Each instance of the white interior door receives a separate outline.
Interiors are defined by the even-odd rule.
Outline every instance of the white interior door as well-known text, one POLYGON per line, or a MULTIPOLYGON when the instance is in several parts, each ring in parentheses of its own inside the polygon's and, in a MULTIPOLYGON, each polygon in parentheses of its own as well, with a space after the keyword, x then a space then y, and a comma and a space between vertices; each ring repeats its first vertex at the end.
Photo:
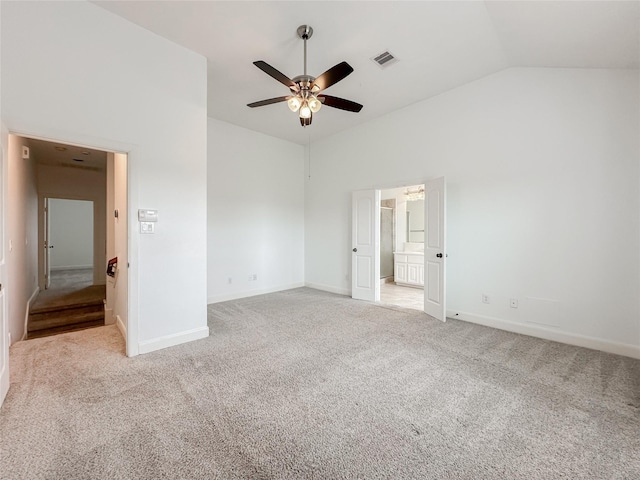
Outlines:
POLYGON ((50 285, 51 263, 50 253, 51 253, 50 249, 54 247, 51 244, 50 212, 49 199, 45 197, 43 200, 44 202, 43 212, 44 226, 43 230, 44 234, 44 246, 43 244, 44 251, 43 255, 44 269, 44 283, 45 289, 49 289, 50 285))
POLYGON ((380 217, 379 213, 380 201, 380 190, 354 191, 352 199, 352 298, 361 300, 380 301, 380 266, 379 262, 380 236, 380 217))
POLYGON ((424 280, 424 312, 442 321, 446 321, 446 188, 444 176, 425 183, 425 221, 424 280))
POLYGON ((5 241, 6 237, 5 220, 6 191, 7 179, 7 158, 8 132, 3 124, 0 128, 0 219, 0 336, 0 406, 3 402, 9 389, 9 340, 6 287, 6 278, 5 274, 6 270, 5 241))

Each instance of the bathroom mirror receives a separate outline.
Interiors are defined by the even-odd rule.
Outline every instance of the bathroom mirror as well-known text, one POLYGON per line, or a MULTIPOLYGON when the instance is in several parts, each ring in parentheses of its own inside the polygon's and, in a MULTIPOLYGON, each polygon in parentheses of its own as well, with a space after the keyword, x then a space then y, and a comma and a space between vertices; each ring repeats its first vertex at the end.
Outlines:
POLYGON ((407 201, 407 207, 406 214, 407 218, 406 227, 407 230, 406 235, 407 241, 413 243, 424 243, 424 206, 425 202, 424 199, 407 201))

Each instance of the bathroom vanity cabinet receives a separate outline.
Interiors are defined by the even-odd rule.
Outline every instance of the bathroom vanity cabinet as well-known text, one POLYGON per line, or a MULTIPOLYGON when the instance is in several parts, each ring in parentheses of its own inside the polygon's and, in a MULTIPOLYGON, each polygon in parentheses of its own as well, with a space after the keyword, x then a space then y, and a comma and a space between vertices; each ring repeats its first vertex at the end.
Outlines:
POLYGON ((420 252, 394 252, 394 280, 396 284, 417 287, 424 287, 424 254, 420 252))

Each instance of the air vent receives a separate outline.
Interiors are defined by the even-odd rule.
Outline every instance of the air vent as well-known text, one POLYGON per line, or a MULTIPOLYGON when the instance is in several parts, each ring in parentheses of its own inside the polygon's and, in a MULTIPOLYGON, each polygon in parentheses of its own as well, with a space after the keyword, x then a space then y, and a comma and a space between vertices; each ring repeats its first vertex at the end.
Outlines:
POLYGON ((396 63, 398 61, 397 58, 392 55, 389 51, 385 51, 376 56, 371 59, 381 67, 385 68, 392 64, 396 63))

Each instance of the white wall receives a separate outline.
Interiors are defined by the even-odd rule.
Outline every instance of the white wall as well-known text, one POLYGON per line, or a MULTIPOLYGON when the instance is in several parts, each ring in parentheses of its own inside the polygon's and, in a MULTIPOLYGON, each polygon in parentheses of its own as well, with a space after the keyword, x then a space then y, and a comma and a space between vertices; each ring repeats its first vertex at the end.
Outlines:
POLYGON ((127 226, 127 158, 125 154, 108 154, 107 162, 107 259, 118 258, 117 267, 114 278, 107 275, 105 323, 110 324, 116 323, 126 339, 127 321, 127 293, 128 289, 127 268, 128 259, 127 226), (119 213, 115 217, 115 211, 119 213))
POLYGON ((388 115, 313 145, 312 176, 306 183, 306 282, 349 293, 351 283, 346 279, 351 263, 351 191, 359 189, 400 186, 446 175, 448 191, 448 310, 463 318, 544 336, 550 331, 555 337, 636 355, 640 354, 640 321, 638 296, 640 272, 639 104, 637 71, 514 68, 501 72, 388 115), (511 297, 519 299, 519 309, 508 308, 511 297), (481 294, 490 295, 491 304, 482 304, 481 294))
MULTIPOLYGON (((92 202, 93 208, 93 245, 94 285, 100 285, 105 284, 106 219, 106 172, 60 166, 38 164, 36 168, 37 172, 38 194, 41 199, 45 197, 63 199, 87 200, 92 202)), ((44 288, 44 266, 42 249, 38 251, 40 266, 40 289, 44 288)), ((39 231, 40 244, 44 243, 44 231, 39 231)), ((44 226, 43 212, 41 207, 39 224, 44 226)), ((50 257, 55 260, 57 251, 50 257)), ((54 244, 54 250, 59 247, 54 244)), ((42 200, 39 205, 44 205, 42 200)))
POLYGON ((208 134, 208 303, 295 287, 304 285, 304 147, 209 118, 208 134), (257 280, 247 280, 253 274, 257 274, 257 280))
POLYGON ((12 343, 21 340, 24 334, 25 322, 28 302, 37 290, 37 198, 35 164, 34 159, 22 159, 22 146, 29 146, 28 140, 10 134, 8 141, 8 199, 6 212, 7 218, 8 249, 7 258, 8 275, 7 284, 9 327, 12 343))
POLYGON ((206 74, 205 58, 118 17, 89 2, 2 2, 1 54, 2 58, 2 120, 10 130, 106 150, 128 152, 129 174, 130 283, 129 322, 138 327, 128 329, 128 354, 133 355, 208 335, 206 312, 206 74), (158 209, 160 218, 155 235, 138 235, 137 208, 158 209))
MULTIPOLYGON (((93 215, 94 206, 92 201, 60 199, 50 199, 48 203, 50 228, 50 245, 54 247, 49 251, 51 270, 58 270, 78 268, 93 268, 93 232, 94 228, 93 215)), ((102 271, 102 264, 99 265, 102 271)))

